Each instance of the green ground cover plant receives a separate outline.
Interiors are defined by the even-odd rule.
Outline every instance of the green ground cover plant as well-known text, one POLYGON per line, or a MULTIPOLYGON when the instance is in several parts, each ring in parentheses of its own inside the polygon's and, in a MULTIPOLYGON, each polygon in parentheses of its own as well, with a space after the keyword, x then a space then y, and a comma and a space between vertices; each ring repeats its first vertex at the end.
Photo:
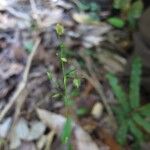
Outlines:
POLYGON ((116 76, 115 75, 111 73, 107 74, 107 78, 109 82, 113 92, 116 97, 117 102, 118 100, 118 104, 119 105, 114 108, 113 109, 116 116, 116 121, 117 119, 118 125, 117 135, 116 137, 119 144, 124 145, 127 143, 127 137, 130 133, 134 138, 134 142, 133 146, 135 146, 135 145, 139 147, 140 143, 145 140, 146 136, 145 136, 144 132, 149 134, 150 132, 150 120, 148 119, 150 116, 150 103, 147 104, 143 106, 140 102, 140 85, 142 69, 142 65, 141 60, 139 57, 135 57, 132 62, 132 67, 129 86, 129 91, 127 94, 125 91, 121 85, 120 85, 118 80, 116 76))
MULTIPOLYGON (((59 51, 58 55, 61 67, 62 78, 61 82, 62 80, 62 91, 60 92, 55 93, 52 97, 55 98, 59 97, 63 99, 64 104, 66 111, 66 118, 67 118, 63 128, 63 130, 61 134, 61 139, 62 143, 66 145, 68 150, 72 150, 72 147, 70 142, 72 133, 72 117, 69 113, 69 109, 74 103, 72 97, 76 92, 76 88, 77 90, 80 86, 80 80, 78 76, 77 75, 76 69, 74 68, 69 69, 65 67, 68 62, 68 58, 67 60, 65 45, 61 40, 61 36, 63 36, 64 32, 64 28, 61 24, 57 24, 55 28, 56 33, 59 41, 61 41, 59 45, 59 51), (73 87, 71 92, 68 92, 68 85, 71 80, 73 87)), ((51 81, 53 78, 52 72, 48 71, 47 74, 49 80, 51 81)), ((58 86, 59 86, 59 83, 54 83, 58 86)))
POLYGON ((114 0, 113 3, 113 8, 119 10, 120 10, 120 15, 121 13, 120 17, 112 17, 108 18, 108 22, 114 26, 114 27, 119 28, 123 28, 126 23, 127 22, 131 28, 135 28, 137 24, 137 18, 138 20, 141 15, 143 10, 143 4, 142 0, 134 0, 136 1, 128 0, 114 0))

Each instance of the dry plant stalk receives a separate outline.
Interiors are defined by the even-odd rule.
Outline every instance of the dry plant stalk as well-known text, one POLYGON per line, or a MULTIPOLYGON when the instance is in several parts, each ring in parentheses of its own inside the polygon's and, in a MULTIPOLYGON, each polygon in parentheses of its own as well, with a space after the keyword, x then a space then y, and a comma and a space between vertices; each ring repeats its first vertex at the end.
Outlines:
MULTIPOLYGON (((8 103, 5 107, 0 113, 0 122, 1 122, 3 118, 4 118, 7 113, 15 103, 18 99, 19 97, 22 93, 26 86, 28 78, 29 72, 32 62, 34 56, 37 50, 40 43, 41 39, 37 39, 34 46, 33 47, 32 51, 28 58, 26 66, 24 71, 22 80, 19 84, 16 90, 10 99, 8 103)), ((23 102, 22 103, 23 105, 23 102)))

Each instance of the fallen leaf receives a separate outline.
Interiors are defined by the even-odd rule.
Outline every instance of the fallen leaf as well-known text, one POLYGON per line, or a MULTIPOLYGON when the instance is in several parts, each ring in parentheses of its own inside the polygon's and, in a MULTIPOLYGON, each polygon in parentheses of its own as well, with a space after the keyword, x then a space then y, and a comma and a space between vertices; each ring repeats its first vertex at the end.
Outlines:
POLYGON ((104 143, 110 147, 110 150, 121 150, 121 148, 119 144, 118 144, 114 138, 106 129, 102 128, 98 129, 102 132, 98 132, 99 136, 102 138, 104 143))
POLYGON ((36 145, 37 145, 37 148, 41 150, 42 149, 43 149, 47 141, 47 136, 46 135, 42 135, 40 139, 38 141, 36 145))
POLYGON ((27 139, 29 134, 29 130, 28 123, 25 119, 21 118, 16 125, 15 129, 16 131, 17 137, 18 137, 23 140, 26 140, 27 139))
MULTIPOLYGON (((55 130, 56 134, 58 134, 60 136, 62 132, 66 118, 60 115, 58 115, 54 113, 52 113, 46 110, 41 109, 37 109, 37 113, 39 117, 43 122, 44 123, 50 128, 54 130, 55 130)), ((96 144, 92 141, 91 137, 78 125, 73 122, 72 124, 73 128, 73 133, 75 138, 75 142, 74 140, 76 146, 78 150, 99 150, 99 149, 96 144)))
POLYGON ((27 139, 31 141, 34 140, 38 139, 41 135, 42 136, 46 128, 46 127, 43 123, 38 121, 35 121, 31 123, 31 127, 30 132, 27 139))
POLYGON ((36 146, 35 145, 33 142, 23 141, 21 145, 18 149, 19 150, 37 150, 36 146))
POLYGON ((8 118, 4 120, 0 125, 0 137, 5 138, 6 138, 7 135, 10 127, 12 123, 12 119, 10 118, 8 118))
POLYGON ((72 16, 74 20, 78 23, 83 24, 99 24, 99 21, 95 20, 94 20, 88 15, 84 13, 73 13, 73 16, 72 16))

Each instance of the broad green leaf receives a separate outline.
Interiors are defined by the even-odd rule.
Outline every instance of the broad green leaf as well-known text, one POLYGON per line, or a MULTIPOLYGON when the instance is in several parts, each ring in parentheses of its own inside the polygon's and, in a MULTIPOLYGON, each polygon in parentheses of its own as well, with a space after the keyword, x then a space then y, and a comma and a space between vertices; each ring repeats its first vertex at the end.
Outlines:
POLYGON ((135 125, 135 121, 134 123, 131 119, 129 122, 129 129, 130 131, 136 139, 136 140, 141 141, 142 141, 144 137, 142 131, 135 125))
POLYGON ((149 133, 150 133, 150 122, 147 121, 141 116, 137 113, 134 113, 133 118, 134 121, 146 131, 149 133))
POLYGON ((130 9, 129 14, 130 15, 134 18, 139 18, 141 16, 143 8, 143 4, 141 0, 136 0, 138 1, 133 2, 133 4, 132 4, 130 9))
POLYGON ((80 79, 75 78, 73 81, 74 86, 78 88, 79 88, 81 82, 80 79))
POLYGON ((129 23, 130 27, 135 28, 137 24, 137 19, 141 16, 143 8, 143 4, 141 0, 137 0, 139 1, 135 1, 131 6, 128 12, 128 18, 127 19, 129 23))
POLYGON ((147 104, 139 108, 138 111, 139 113, 145 116, 150 116, 150 103, 148 104, 147 104))
POLYGON ((110 84, 113 91, 119 104, 121 105, 121 109, 122 107, 125 112, 129 112, 130 109, 128 104, 127 97, 127 96, 122 87, 119 85, 117 77, 111 73, 110 73, 106 75, 107 79, 108 79, 109 83, 110 84))
POLYGON ((66 122, 65 122, 63 130, 61 135, 61 139, 62 143, 67 144, 70 138, 71 138, 72 128, 72 120, 69 116, 66 120, 66 122))
POLYGON ((126 144, 127 137, 128 129, 128 121, 123 121, 117 132, 117 139, 118 143, 122 145, 126 144))
POLYGON ((142 65, 141 60, 139 57, 135 57, 134 59, 133 57, 132 67, 130 79, 129 95, 130 106, 133 108, 135 108, 139 107, 140 103, 140 89, 141 73, 141 69, 142 65))
POLYGON ((109 23, 113 26, 117 28, 123 28, 125 24, 125 21, 122 19, 116 17, 112 17, 107 20, 108 22, 109 23))
POLYGON ((64 28, 61 24, 57 24, 55 28, 57 35, 60 36, 64 34, 64 28))

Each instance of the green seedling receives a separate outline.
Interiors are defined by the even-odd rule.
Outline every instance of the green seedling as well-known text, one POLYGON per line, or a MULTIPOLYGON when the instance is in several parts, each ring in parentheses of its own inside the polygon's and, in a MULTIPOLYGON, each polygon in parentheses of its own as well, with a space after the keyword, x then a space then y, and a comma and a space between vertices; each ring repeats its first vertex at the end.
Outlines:
MULTIPOLYGON (((72 84, 76 89, 79 88, 80 84, 80 79, 77 77, 76 70, 75 68, 68 69, 67 70, 66 65, 68 62, 65 52, 65 44, 62 42, 60 42, 59 47, 59 55, 58 53, 60 64, 61 64, 62 76, 62 82, 61 87, 63 91, 61 92, 56 93, 51 97, 55 98, 62 97, 66 111, 67 114, 66 115, 67 118, 64 124, 64 127, 61 135, 61 139, 62 143, 67 145, 67 149, 69 150, 72 149, 71 146, 70 142, 72 131, 72 127, 73 127, 72 123, 72 118, 70 114, 68 114, 69 110, 69 107, 73 106, 74 102, 72 99, 72 94, 75 93, 75 89, 71 89, 73 90, 68 92, 68 84, 72 79, 72 84)), ((63 36, 64 32, 64 28, 61 24, 57 24, 55 28, 56 33, 59 40, 61 41, 60 37, 63 36)), ((51 72, 47 72, 48 79, 51 81, 53 77, 52 73, 51 72)), ((58 83, 57 84, 58 86, 58 83)))
POLYGON ((108 23, 117 28, 123 28, 125 24, 125 21, 123 19, 116 17, 112 17, 107 20, 108 22, 108 23))
MULTIPOLYGON (((133 0, 135 1, 127 0, 114 0, 113 5, 114 8, 120 10, 123 18, 123 20, 127 21, 130 27, 134 28, 136 25, 137 19, 141 16, 143 9, 143 4, 142 0, 133 0)), ((114 25, 113 23, 112 25, 114 25)))
POLYGON ((133 137, 136 144, 137 144, 141 143, 144 139, 143 129, 146 133, 150 133, 150 120, 146 119, 150 116, 150 104, 147 104, 143 106, 140 103, 140 86, 142 65, 141 60, 139 57, 135 57, 133 60, 132 64, 132 68, 131 72, 129 89, 129 93, 125 92, 122 87, 119 83, 117 77, 113 74, 111 73, 107 74, 107 78, 111 86, 113 92, 116 97, 116 99, 118 102, 118 106, 114 108, 113 108, 118 124, 117 139, 118 143, 122 144, 120 145, 125 145, 127 142, 127 135, 130 133, 133 137))

